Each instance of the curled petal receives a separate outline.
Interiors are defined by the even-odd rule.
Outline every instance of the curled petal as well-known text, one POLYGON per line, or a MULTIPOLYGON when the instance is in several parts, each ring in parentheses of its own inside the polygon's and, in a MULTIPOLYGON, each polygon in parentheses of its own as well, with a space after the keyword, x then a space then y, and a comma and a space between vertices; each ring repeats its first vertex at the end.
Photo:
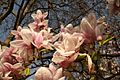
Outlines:
POLYGON ((90 36, 90 33, 92 38, 92 33, 94 36, 93 32, 94 34, 94 27, 88 22, 86 18, 83 18, 81 22, 81 31, 84 33, 88 33, 90 36))
POLYGON ((96 28, 95 30, 96 34, 97 40, 102 40, 102 38, 103 34, 102 34, 104 31, 104 26, 106 25, 102 24, 99 24, 96 28))
POLYGON ((48 13, 49 12, 45 12, 44 14, 43 12, 43 19, 47 17, 48 13))
POLYGON ((65 57, 60 55, 58 52, 55 52, 53 55, 52 61, 56 63, 56 64, 59 63, 60 63, 65 60, 65 57))
POLYGON ((97 24, 97 22, 96 17, 94 13, 90 13, 86 18, 87 20, 93 28, 94 30, 97 24))
POLYGON ((95 30, 93 26, 88 22, 86 18, 83 18, 81 22, 80 28, 81 26, 81 31, 83 34, 84 39, 85 37, 85 43, 90 43, 96 40, 95 30))
POLYGON ((39 47, 40 49, 43 42, 43 35, 42 37, 41 33, 36 33, 34 38, 34 42, 33 45, 39 49, 39 47))
POLYGON ((15 47, 20 47, 24 45, 24 41, 22 40, 13 40, 15 41, 11 41, 10 44, 11 46, 17 48, 15 47))
POLYGON ((42 14, 41 10, 37 10, 37 14, 42 15, 42 14))
POLYGON ((20 33, 21 36, 24 41, 27 45, 31 45, 30 44, 33 40, 32 36, 32 32, 28 29, 22 29, 20 33))
POLYGON ((92 61, 91 57, 87 54, 88 62, 88 68, 89 72, 91 72, 92 66, 92 61))
POLYGON ((3 77, 3 73, 0 72, 0 80, 11 80, 12 78, 13 77, 9 77, 9 74, 12 72, 8 72, 4 74, 4 75, 3 77))

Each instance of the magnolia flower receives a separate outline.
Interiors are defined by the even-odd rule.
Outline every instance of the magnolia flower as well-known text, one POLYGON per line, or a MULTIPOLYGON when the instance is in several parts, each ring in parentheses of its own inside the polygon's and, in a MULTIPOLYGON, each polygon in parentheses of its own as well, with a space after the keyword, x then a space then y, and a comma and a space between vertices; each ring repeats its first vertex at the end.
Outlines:
POLYGON ((35 21, 41 22, 42 21, 47 17, 48 13, 46 12, 47 13, 42 13, 41 10, 37 10, 36 14, 33 14, 31 15, 35 21))
POLYGON ((17 63, 13 65, 7 62, 3 62, 5 63, 1 63, 0 66, 0 72, 9 72, 9 71, 13 72, 17 71, 17 70, 22 68, 22 64, 21 63, 17 63))
POLYGON ((84 37, 85 41, 83 42, 87 43, 91 43, 97 40, 102 40, 102 34, 103 26, 105 26, 104 20, 103 19, 105 18, 102 18, 97 21, 95 16, 96 15, 92 13, 90 14, 86 17, 82 19, 80 26, 82 35, 84 37))
POLYGON ((0 58, 2 59, 0 61, 3 62, 15 63, 16 62, 12 56, 14 48, 10 47, 11 48, 7 48, 2 54, 0 58))
POLYGON ((80 44, 81 46, 84 41, 83 36, 82 38, 81 34, 77 33, 71 34, 73 35, 66 33, 65 35, 64 33, 63 40, 63 41, 56 43, 55 44, 55 49, 57 50, 54 54, 52 60, 54 62, 59 64, 63 67, 65 68, 69 66, 69 63, 73 62, 77 57, 79 54, 79 52, 80 44))
POLYGON ((40 32, 36 32, 31 29, 25 28, 27 29, 22 29, 20 33, 20 37, 21 36, 23 41, 25 42, 23 43, 27 43, 25 44, 29 46, 30 44, 31 46, 31 42, 36 48, 40 49, 38 48, 41 48, 42 45, 41 45, 43 42, 43 37, 41 33, 40 32))
POLYGON ((50 33, 49 27, 48 30, 42 30, 39 32, 37 32, 33 31, 32 33, 33 39, 32 43, 35 47, 39 49, 43 47, 44 48, 48 49, 52 49, 52 44, 49 42, 52 42, 52 35, 54 34, 50 33))
POLYGON ((23 67, 21 63, 17 63, 13 65, 7 62, 3 62, 5 63, 0 63, 0 80, 2 77, 2 80, 11 80, 13 78, 8 76, 10 75, 8 74, 12 74, 16 75, 17 78, 20 74, 18 74, 19 71, 23 69, 23 67))
POLYGON ((45 20, 46 16, 47 18, 48 13, 46 12, 47 13, 43 13, 39 10, 38 9, 36 14, 33 14, 31 15, 35 21, 34 22, 29 24, 29 27, 38 32, 39 30, 40 32, 40 28, 47 28, 48 24, 48 20, 45 20))
MULTIPOLYGON (((32 59, 32 54, 33 56, 32 51, 33 53, 31 45, 27 45, 24 40, 15 40, 10 42, 11 47, 12 47, 15 49, 14 52, 21 57, 17 59, 19 62, 20 58, 24 60, 22 61, 26 61, 25 62, 32 59)), ((14 56, 14 55, 13 54, 13 56, 14 56)), ((21 62, 21 61, 20 60, 20 62, 21 62)))
POLYGON ((20 35, 22 39, 27 45, 31 45, 31 43, 33 40, 32 32, 29 28, 25 28, 21 30, 20 35))
POLYGON ((40 49, 42 46, 43 41, 43 37, 41 33, 39 33, 35 32, 33 35, 33 41, 32 43, 36 48, 40 49))
POLYGON ((115 14, 119 13, 120 15, 120 0, 106 0, 108 3, 108 7, 110 16, 113 16, 111 15, 115 14))
POLYGON ((30 23, 28 26, 34 30, 38 32, 42 29, 46 29, 48 25, 48 20, 45 20, 39 23, 37 22, 30 23))
POLYGON ((51 63, 49 66, 49 68, 44 67, 40 67, 35 74, 35 80, 64 80, 65 78, 66 77, 62 77, 62 73, 63 69, 62 68, 58 68, 58 69, 51 63))
POLYGON ((82 38, 81 34, 77 33, 72 34, 72 35, 68 33, 65 34, 63 34, 63 41, 57 43, 56 41, 55 46, 55 48, 57 51, 59 53, 63 56, 70 56, 75 53, 76 53, 80 46, 80 44, 81 46, 84 41, 83 36, 82 38))

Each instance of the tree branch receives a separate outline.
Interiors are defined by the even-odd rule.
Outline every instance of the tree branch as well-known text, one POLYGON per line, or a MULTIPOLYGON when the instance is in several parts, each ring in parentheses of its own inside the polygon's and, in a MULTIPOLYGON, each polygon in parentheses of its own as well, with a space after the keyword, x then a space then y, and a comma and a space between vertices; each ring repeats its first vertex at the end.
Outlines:
POLYGON ((104 56, 111 57, 120 57, 120 53, 116 53, 118 54, 100 54, 100 56, 104 56))
POLYGON ((8 7, 7 11, 0 16, 0 22, 1 22, 12 12, 14 5, 15 0, 10 0, 10 5, 8 7))

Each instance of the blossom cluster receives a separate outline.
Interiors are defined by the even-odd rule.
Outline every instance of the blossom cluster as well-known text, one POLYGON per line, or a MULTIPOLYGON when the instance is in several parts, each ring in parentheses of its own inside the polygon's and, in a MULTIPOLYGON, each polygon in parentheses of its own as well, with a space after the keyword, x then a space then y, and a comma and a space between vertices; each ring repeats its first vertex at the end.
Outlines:
POLYGON ((45 49, 51 50, 55 50, 55 52, 53 55, 52 59, 52 63, 49 64, 49 68, 45 67, 40 67, 35 74, 35 79, 38 80, 64 80, 65 78, 63 74, 62 74, 64 69, 70 66, 69 65, 69 64, 75 61, 79 55, 84 55, 87 57, 88 63, 88 69, 90 73, 92 66, 92 59, 91 59, 89 54, 85 53, 81 53, 80 46, 86 44, 91 44, 95 42, 103 39, 103 34, 101 33, 105 30, 103 29, 106 24, 104 21, 104 17, 102 17, 97 20, 94 13, 91 13, 87 16, 83 18, 80 24, 80 26, 75 27, 74 28, 72 24, 68 24, 66 27, 63 25, 61 25, 61 28, 59 33, 57 34, 52 33, 51 30, 53 28, 49 28, 48 25, 48 20, 44 19, 46 18, 48 13, 43 13, 39 10, 37 10, 37 12, 31 15, 33 16, 34 22, 30 23, 28 26, 23 28, 19 26, 17 30, 13 30, 11 33, 15 36, 15 39, 14 40, 10 42, 10 46, 9 48, 7 47, 1 46, 0 51, 0 79, 7 80, 12 79, 12 75, 16 75, 18 78, 25 74, 20 74, 20 71, 25 69, 26 68, 25 64, 29 64, 31 62, 30 61, 34 60, 34 56, 35 58, 39 57, 37 52, 34 52, 34 49, 40 50, 44 48, 45 49), (56 67, 55 63, 59 65, 59 67, 56 67))

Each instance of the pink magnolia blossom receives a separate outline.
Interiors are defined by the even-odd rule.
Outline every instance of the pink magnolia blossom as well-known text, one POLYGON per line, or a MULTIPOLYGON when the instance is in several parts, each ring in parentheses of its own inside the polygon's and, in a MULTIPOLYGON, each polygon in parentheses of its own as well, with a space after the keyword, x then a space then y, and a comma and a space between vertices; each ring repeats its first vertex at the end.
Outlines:
POLYGON ((63 41, 56 43, 55 44, 55 49, 57 50, 54 54, 52 60, 54 62, 59 64, 63 67, 65 68, 69 66, 69 63, 73 62, 77 57, 79 54, 79 52, 80 44, 81 46, 84 41, 83 36, 82 38, 81 34, 77 33, 72 34, 66 33, 65 35, 64 33, 63 40, 63 41))
POLYGON ((10 75, 8 74, 13 74, 17 77, 19 77, 21 75, 17 73, 19 72, 23 69, 24 69, 21 63, 17 63, 13 65, 7 62, 3 62, 5 63, 0 63, 0 77, 1 75, 0 80, 2 77, 2 80, 11 80, 13 78, 8 76, 10 75))
POLYGON ((12 64, 16 63, 16 60, 14 59, 12 55, 13 53, 14 48, 10 47, 10 48, 3 46, 0 48, 0 61, 1 63, 8 62, 12 64))
POLYGON ((34 18, 33 19, 39 22, 43 21, 47 16, 48 15, 47 11, 46 13, 42 13, 41 10, 37 10, 36 14, 35 14, 30 15, 34 18))
POLYGON ((10 72, 17 73, 15 72, 19 70, 22 69, 22 64, 21 63, 17 63, 13 65, 7 62, 3 62, 5 63, 1 63, 0 66, 0 72, 7 73, 5 72, 10 72))
POLYGON ((29 45, 27 46, 31 45, 31 43, 37 48, 39 48, 37 49, 41 48, 41 44, 43 43, 43 37, 41 33, 40 32, 36 32, 31 29, 27 28, 25 30, 25 28, 21 30, 20 35, 21 36, 23 41, 25 41, 23 42, 27 44, 25 45, 29 45))
POLYGON ((97 40, 102 40, 102 32, 105 25, 104 20, 104 18, 98 19, 98 22, 96 19, 95 14, 91 13, 87 16, 88 17, 83 18, 80 25, 81 31, 82 34, 85 39, 85 41, 83 42, 87 43, 91 43, 97 40), (102 21, 99 21, 100 20, 102 21))
POLYGON ((2 53, 1 58, 1 62, 7 62, 12 63, 16 63, 16 62, 13 58, 12 56, 14 48, 10 47, 11 48, 8 48, 2 53))
POLYGON ((49 27, 47 30, 42 30, 39 32, 32 31, 34 32, 32 32, 33 38, 33 42, 32 43, 36 48, 40 49, 42 47, 48 49, 52 49, 52 44, 51 43, 52 39, 52 35, 54 34, 50 33, 49 27))
MULTIPOLYGON (((15 50, 14 51, 18 56, 15 56, 15 57, 18 57, 19 56, 19 58, 18 59, 16 58, 19 62, 22 62, 18 60, 20 60, 23 59, 23 61, 25 61, 25 62, 32 59, 32 55, 33 55, 32 53, 33 53, 31 45, 28 45, 25 43, 25 41, 22 40, 15 40, 10 42, 11 47, 13 47, 15 50)), ((14 55, 13 56, 14 56, 14 55)))
POLYGON ((31 45, 31 43, 33 40, 32 32, 29 28, 25 28, 21 30, 20 35, 22 39, 27 45, 31 45))
POLYGON ((63 56, 69 56, 73 54, 77 51, 80 46, 80 44, 81 46, 84 41, 83 36, 82 38, 81 34, 77 33, 72 34, 72 35, 68 33, 65 34, 63 34, 63 41, 57 43, 56 41, 55 46, 55 48, 57 51, 59 53, 63 56))
MULTIPOLYGON (((38 32, 34 31, 31 27, 30 29, 28 28, 24 28, 20 30, 22 31, 19 32, 20 37, 21 35, 21 39, 20 39, 16 42, 23 42, 21 43, 20 43, 21 45, 24 41, 24 45, 25 44, 29 46, 32 44, 38 49, 42 48, 43 47, 48 49, 52 49, 51 45, 53 44, 49 43, 52 41, 52 35, 54 34, 50 33, 50 28, 46 29, 47 30, 42 30, 38 32)), ((14 42, 15 44, 15 41, 14 42)))
POLYGON ((33 40, 32 44, 37 48, 40 49, 42 46, 43 41, 43 37, 41 33, 34 32, 33 35, 33 40))
POLYGON ((12 57, 13 55, 16 59, 16 61, 17 59, 19 63, 20 62, 25 61, 25 62, 32 59, 32 51, 33 53, 32 49, 32 45, 31 44, 33 40, 32 33, 32 31, 28 28, 24 28, 19 31, 19 36, 20 34, 21 39, 17 39, 13 41, 10 42, 10 46, 14 48, 14 53, 15 53, 17 54, 12 54, 12 57))
POLYGON ((45 29, 46 29, 48 25, 48 21, 46 20, 43 21, 39 23, 35 21, 35 22, 29 24, 28 26, 34 30, 38 32, 42 29, 40 28, 45 29))
POLYGON ((49 68, 44 67, 40 67, 35 74, 35 80, 64 80, 65 77, 62 77, 62 73, 63 69, 62 68, 58 68, 58 69, 51 63, 49 66, 49 68))
POLYGON ((46 12, 47 13, 43 13, 39 10, 37 10, 36 14, 32 14, 32 16, 34 20, 34 22, 29 24, 29 27, 38 32, 39 30, 40 32, 40 28, 45 28, 46 29, 48 25, 48 20, 45 20, 46 16, 47 18, 48 13, 46 12))

